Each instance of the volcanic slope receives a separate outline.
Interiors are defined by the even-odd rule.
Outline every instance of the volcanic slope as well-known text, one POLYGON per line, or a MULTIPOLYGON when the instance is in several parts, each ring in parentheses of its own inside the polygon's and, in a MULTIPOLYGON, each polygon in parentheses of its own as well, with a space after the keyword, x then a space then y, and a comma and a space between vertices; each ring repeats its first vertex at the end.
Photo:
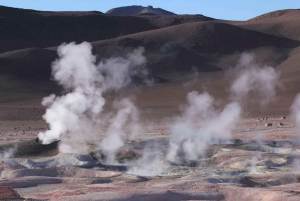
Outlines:
POLYGON ((242 53, 251 53, 254 57, 257 64, 261 66, 272 66, 277 68, 281 75, 280 81, 284 87, 279 90, 277 99, 268 107, 264 109, 255 107, 258 103, 254 101, 249 106, 255 115, 263 111, 267 114, 281 113, 288 114, 290 106, 295 96, 299 90, 299 80, 300 72, 297 66, 299 47, 299 41, 250 30, 235 25, 231 25, 226 22, 218 21, 208 21, 206 22, 196 22, 183 24, 129 35, 114 39, 92 42, 96 52, 100 55, 112 54, 123 50, 127 50, 133 47, 142 46, 146 48, 146 55, 148 59, 147 65, 154 76, 163 78, 174 83, 167 83, 147 89, 138 95, 142 100, 151 99, 151 95, 157 97, 157 104, 152 103, 153 108, 169 108, 165 111, 175 111, 177 106, 184 101, 187 92, 193 90, 203 91, 203 86, 213 94, 222 97, 229 96, 226 88, 230 83, 230 79, 223 74, 228 68, 233 67, 237 64, 242 53), (195 75, 195 71, 199 73, 201 78, 196 81, 193 86, 186 88, 181 84, 187 82, 191 78, 185 75, 195 75), (172 106, 163 103, 172 103, 172 106))
POLYGON ((146 7, 140 6, 123 6, 125 7, 120 7, 111 9, 106 12, 105 14, 109 15, 118 16, 129 16, 141 14, 145 14, 162 15, 176 15, 173 13, 160 8, 154 8, 151 6, 146 7))
POLYGON ((0 6, 0 41, 1 43, 0 52, 36 47, 57 46, 64 42, 68 42, 75 41, 79 43, 83 41, 93 41, 106 39, 155 29, 167 26, 193 21, 199 21, 212 19, 204 16, 176 16, 164 18, 161 16, 128 16, 124 17, 118 16, 109 16, 97 11, 83 12, 51 12, 21 9, 0 6))
POLYGON ((51 70, 50 65, 52 61, 54 61, 57 55, 55 51, 39 48, 30 48, 22 50, 17 50, 0 54, 0 63, 1 73, 7 73, 16 75, 22 77, 39 80, 49 80, 51 74, 51 70))
POLYGON ((148 63, 148 67, 155 72, 161 74, 165 70, 169 72, 178 70, 189 71, 194 66, 200 71, 204 72, 211 71, 215 71, 218 69, 226 69, 233 66, 237 61, 238 57, 236 56, 243 52, 247 51, 257 55, 257 60, 264 65, 271 65, 275 67, 283 61, 287 57, 289 52, 300 44, 298 41, 272 36, 270 35, 248 30, 235 26, 224 23, 216 22, 195 22, 178 25, 125 36, 115 39, 103 41, 93 42, 95 50, 101 55, 102 49, 111 46, 142 46, 146 47, 146 54, 149 58, 149 62, 154 61, 155 65, 148 63), (272 56, 272 60, 268 59, 272 56))
MULTIPOLYGON (((35 22, 53 19, 53 29, 60 28, 63 24, 55 24, 62 19, 67 19, 71 21, 68 25, 78 32, 78 40, 71 35, 66 42, 74 40, 78 42, 85 40, 92 41, 93 51, 99 59, 125 55, 128 51, 140 46, 145 47, 145 55, 147 59, 147 64, 150 74, 157 82, 161 82, 158 87, 149 88, 149 95, 163 93, 163 86, 167 86, 178 92, 176 97, 170 96, 174 104, 174 108, 184 100, 187 91, 181 84, 190 80, 192 76, 201 74, 202 79, 197 81, 198 86, 204 85, 217 94, 226 93, 226 87, 230 81, 224 74, 227 69, 236 65, 242 53, 247 52, 253 54, 257 63, 262 66, 266 65, 276 67, 280 71, 282 80, 288 94, 288 101, 281 102, 283 110, 288 111, 288 107, 297 92, 298 80, 300 73, 297 67, 299 41, 283 37, 279 37, 271 32, 264 32, 258 29, 268 24, 266 20, 252 20, 244 22, 232 22, 217 20, 200 15, 148 16, 144 15, 123 17, 117 16, 108 16, 94 12, 44 12, 28 10, 20 10, 20 16, 29 14, 33 16, 30 20, 28 17, 25 21, 15 17, 14 21, 18 23, 25 23, 24 26, 35 22), (79 27, 89 19, 89 17, 102 18, 114 32, 120 27, 118 33, 107 35, 109 39, 97 36, 94 40, 93 37, 87 38, 79 27), (131 31, 123 32, 124 27, 131 31), (251 30, 247 25, 255 27, 251 30), (77 17, 83 21, 76 21, 77 17), (72 24, 76 24, 75 28, 72 24)), ((25 78, 31 81, 38 80, 48 81, 51 76, 51 62, 57 57, 55 51, 59 41, 63 42, 64 38, 57 35, 58 39, 53 42, 52 37, 47 38, 46 42, 35 45, 29 41, 28 45, 21 42, 21 46, 30 46, 29 48, 12 51, 0 54, 0 74, 7 73, 25 78), (44 46, 50 44, 48 48, 31 48, 44 46)), ((0 20, 13 19, 6 8, 0 7, 7 11, 0 20)), ((99 25, 99 31, 111 31, 105 26, 99 25)), ((11 38, 12 44, 17 44, 21 37, 11 38)), ((33 30, 30 30, 41 38, 47 36, 33 30)), ((190 90, 203 90, 200 86, 187 89, 190 90)), ((279 18, 291 12, 298 12, 296 9, 283 14, 279 18)), ((72 30, 65 29, 66 33, 74 34, 72 30)), ((141 93, 140 97, 148 97, 148 94, 141 93)), ((16 50, 17 46, 9 45, 8 47, 16 50)), ((87 28, 88 33, 93 33, 92 29, 87 28)), ((281 23, 275 19, 271 23, 281 23)), ((8 31, 1 34, 10 35, 8 31)), ((285 28, 291 30, 290 25, 285 28)), ((98 23, 102 23, 101 19, 98 23)))
POLYGON ((300 40, 300 10, 298 9, 289 9, 287 10, 281 10, 268 13, 259 16, 248 20, 244 22, 240 22, 236 23, 235 24, 246 29, 252 30, 265 33, 268 34, 295 40, 300 40))
MULTIPOLYGON (((261 15, 243 22, 232 22, 231 24, 247 29, 283 38, 291 39, 296 41, 300 40, 300 9, 288 9, 286 10, 281 10, 268 13, 261 15)), ((294 97, 295 93, 299 92, 300 69, 298 64, 300 56, 300 51, 299 46, 288 53, 279 65, 274 65, 281 74, 281 79, 282 83, 285 87, 286 94, 286 98, 290 97, 294 97)), ((282 48, 277 51, 281 54, 282 52, 282 48)), ((275 57, 270 56, 269 60, 271 60, 275 57)))
MULTIPOLYGON (((277 66, 287 58, 290 52, 300 44, 298 41, 273 36, 245 29, 224 23, 216 22, 194 22, 128 35, 114 39, 112 39, 92 42, 95 54, 100 58, 105 58, 125 54, 130 49, 135 48, 140 46, 145 47, 145 54, 148 60, 147 66, 153 76, 169 80, 175 80, 181 77, 195 72, 195 70, 201 72, 214 72, 234 66, 239 58, 240 53, 247 51, 257 55, 256 60, 264 65, 277 66), (272 60, 268 59, 272 56, 272 60)), ((0 54, 0 62, 2 62, 0 73, 9 73, 27 76, 33 75, 43 78, 50 78, 50 64, 55 58, 55 47, 42 50, 36 49, 26 49, 0 54), (23 73, 22 68, 27 70, 23 73)))

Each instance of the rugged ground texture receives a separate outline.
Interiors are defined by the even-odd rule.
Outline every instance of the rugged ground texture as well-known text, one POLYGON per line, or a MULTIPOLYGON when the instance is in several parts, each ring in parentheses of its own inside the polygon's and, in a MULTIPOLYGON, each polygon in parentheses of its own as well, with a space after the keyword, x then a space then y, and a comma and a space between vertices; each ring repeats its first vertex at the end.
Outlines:
MULTIPOLYGON (((54 200, 166 200, 238 200, 242 199, 247 200, 299 200, 300 162, 300 147, 294 132, 295 124, 288 118, 283 120, 279 115, 267 119, 263 118, 244 118, 234 132, 233 141, 223 144, 213 145, 208 148, 207 156, 196 161, 186 161, 168 166, 158 176, 142 176, 134 175, 129 166, 120 164, 115 166, 102 164, 90 155, 58 154, 56 145, 50 146, 41 145, 44 152, 38 151, 38 144, 34 139, 21 142, 19 138, 11 139, 14 143, 2 145, 1 148, 14 147, 16 155, 12 158, 2 159, 0 165, 2 178, 0 182, 0 186, 9 186, 14 188, 22 198, 33 198, 39 200, 49 199, 54 200), (273 126, 267 128, 264 124, 272 122, 273 126)), ((138 141, 128 141, 126 147, 138 152, 140 147, 147 143, 166 145, 167 135, 160 134, 167 132, 166 125, 158 125, 149 133, 145 132, 138 141)), ((6 192, 3 196, 17 196, 18 194, 9 188, 0 188, 6 192)), ((153 166, 143 167, 144 171, 155 172, 160 168, 157 164, 153 166)), ((7 141, 8 133, 15 134, 12 128, 8 126, 2 140, 7 141)), ((25 134, 24 138, 33 138, 25 134)), ((89 144, 95 143, 95 139, 89 144)))
MULTIPOLYGON (((168 16, 144 15, 122 17, 106 15, 99 12, 46 12, 0 7, 0 53, 0 141, 1 161, 0 200, 10 199, 14 200, 30 198, 38 200, 192 200, 299 200, 300 162, 300 147, 296 133, 297 126, 289 115, 291 105, 296 95, 300 90, 300 70, 299 66, 300 54, 300 11, 295 9, 272 12, 243 22, 219 20, 200 15, 172 15, 168 16), (169 118, 180 113, 179 106, 186 102, 186 93, 195 90, 200 92, 207 91, 218 100, 220 105, 228 103, 228 86, 232 81, 227 70, 235 66, 242 53, 247 52, 252 53, 260 66, 272 66, 281 74, 280 81, 283 87, 279 88, 277 95, 268 106, 259 106, 258 94, 252 93, 243 106, 246 112, 235 130, 231 142, 209 146, 207 156, 195 161, 184 161, 168 166, 161 174, 154 176, 133 175, 128 164, 105 165, 92 154, 81 155, 61 154, 57 149, 58 142, 45 147, 36 142, 37 133, 48 129, 48 125, 41 119, 46 109, 40 105, 42 98, 52 93, 61 94, 61 88, 51 81, 51 62, 57 57, 56 49, 62 42, 81 41, 88 41, 92 43, 94 52, 99 60, 113 56, 123 55, 134 48, 141 46, 145 47, 145 54, 150 75, 157 81, 155 85, 136 89, 127 89, 119 94, 106 94, 107 101, 124 94, 135 95, 137 106, 142 113, 141 120, 146 125, 151 122, 151 128, 145 126, 137 139, 128 142, 126 146, 138 154, 140 147, 146 143, 154 143, 165 147, 169 136, 169 118), (270 122, 273 126, 264 126, 270 122)), ((95 152, 95 145, 105 133, 105 128, 93 139, 84 139, 89 143, 91 152, 95 152)), ((142 167, 149 172, 156 171, 159 166, 142 167)))

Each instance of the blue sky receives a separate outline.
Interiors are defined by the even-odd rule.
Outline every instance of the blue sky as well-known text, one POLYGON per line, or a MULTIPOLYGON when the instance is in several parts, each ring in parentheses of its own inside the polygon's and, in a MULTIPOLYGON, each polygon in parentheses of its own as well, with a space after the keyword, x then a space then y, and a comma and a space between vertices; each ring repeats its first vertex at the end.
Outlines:
POLYGON ((159 7, 178 14, 202 14, 213 18, 233 20, 246 20, 259 15, 272 11, 284 9, 300 9, 300 0, 0 0, 0 5, 21 8, 40 10, 59 11, 86 11, 95 10, 105 12, 111 8, 132 5, 139 5, 146 6, 151 5, 154 7, 159 7))

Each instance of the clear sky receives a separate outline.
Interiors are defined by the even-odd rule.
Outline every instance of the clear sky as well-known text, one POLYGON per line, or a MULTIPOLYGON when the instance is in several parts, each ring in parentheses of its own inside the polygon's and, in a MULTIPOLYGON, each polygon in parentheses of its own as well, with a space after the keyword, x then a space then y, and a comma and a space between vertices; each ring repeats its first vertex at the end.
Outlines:
POLYGON ((133 5, 139 5, 146 6, 151 5, 156 8, 157 7, 179 14, 200 14, 211 17, 220 19, 237 20, 246 20, 259 15, 272 11, 284 9, 300 9, 300 0, 0 0, 0 5, 13 7, 49 11, 86 11, 95 10, 105 12, 112 8, 133 5))

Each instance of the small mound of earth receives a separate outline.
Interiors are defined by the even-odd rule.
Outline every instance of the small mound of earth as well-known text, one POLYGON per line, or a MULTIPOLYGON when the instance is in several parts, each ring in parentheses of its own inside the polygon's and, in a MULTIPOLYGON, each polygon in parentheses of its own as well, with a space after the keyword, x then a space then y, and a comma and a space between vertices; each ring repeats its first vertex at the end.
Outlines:
POLYGON ((4 145, 0 147, 0 152, 4 153, 12 149, 14 157, 35 157, 39 156, 48 157, 57 155, 59 152, 58 147, 59 141, 55 141, 49 144, 42 144, 40 143, 38 138, 37 138, 27 141, 26 141, 15 143, 4 145))
POLYGON ((17 192, 11 187, 0 187, 0 200, 23 200, 17 192))

